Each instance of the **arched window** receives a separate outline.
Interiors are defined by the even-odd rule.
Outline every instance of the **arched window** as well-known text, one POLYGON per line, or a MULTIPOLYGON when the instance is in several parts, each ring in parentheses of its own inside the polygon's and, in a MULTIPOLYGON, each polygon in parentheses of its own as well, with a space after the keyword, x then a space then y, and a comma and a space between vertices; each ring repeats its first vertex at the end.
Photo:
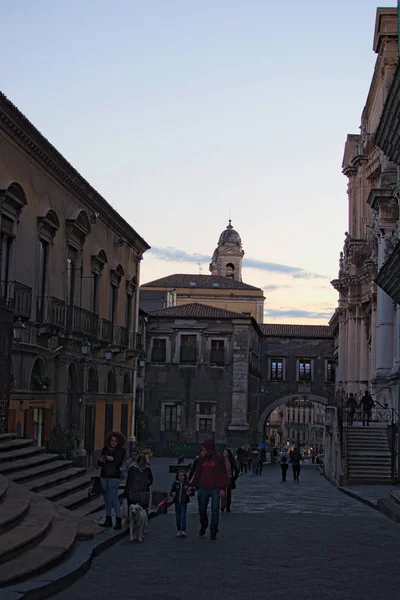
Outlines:
POLYGON ((126 373, 124 374, 123 385, 123 393, 125 394, 129 394, 131 391, 131 386, 130 377, 128 373, 126 373))
POLYGON ((235 268, 233 264, 232 263, 228 263, 226 266, 225 271, 225 276, 233 279, 234 278, 234 274, 235 268))
POLYGON ((42 360, 38 358, 35 362, 32 369, 31 373, 30 384, 30 390, 39 391, 47 391, 50 386, 50 381, 47 376, 47 372, 45 364, 42 360))
POLYGON ((98 391, 98 379, 96 370, 94 368, 90 368, 88 374, 88 380, 87 391, 90 393, 97 393, 98 391))
POLYGON ((113 370, 110 370, 107 376, 106 393, 113 394, 117 393, 116 392, 116 380, 115 375, 113 370))

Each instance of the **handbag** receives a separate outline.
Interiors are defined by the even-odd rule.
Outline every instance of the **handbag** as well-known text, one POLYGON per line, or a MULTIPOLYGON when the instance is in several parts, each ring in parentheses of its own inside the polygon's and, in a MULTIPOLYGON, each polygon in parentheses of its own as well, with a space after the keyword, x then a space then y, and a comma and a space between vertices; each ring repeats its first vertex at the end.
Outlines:
POLYGON ((101 479, 99 475, 96 475, 91 477, 90 484, 88 492, 89 497, 101 495, 102 491, 101 479))

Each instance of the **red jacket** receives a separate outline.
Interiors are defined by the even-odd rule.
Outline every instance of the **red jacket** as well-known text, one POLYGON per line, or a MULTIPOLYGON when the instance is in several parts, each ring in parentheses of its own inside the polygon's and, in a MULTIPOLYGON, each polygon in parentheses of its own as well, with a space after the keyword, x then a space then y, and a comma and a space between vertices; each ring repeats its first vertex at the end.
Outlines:
POLYGON ((191 482, 191 485, 198 486, 203 489, 212 490, 218 488, 224 489, 229 483, 224 457, 216 453, 214 454, 209 454, 200 459, 191 482))

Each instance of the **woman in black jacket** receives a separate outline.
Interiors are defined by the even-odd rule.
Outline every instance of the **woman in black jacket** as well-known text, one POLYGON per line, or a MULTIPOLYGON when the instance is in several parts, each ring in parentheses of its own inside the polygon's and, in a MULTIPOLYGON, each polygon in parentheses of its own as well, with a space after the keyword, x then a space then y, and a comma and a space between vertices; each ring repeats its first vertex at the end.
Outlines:
POLYGON ((125 496, 128 502, 128 506, 132 504, 138 504, 144 508, 148 508, 148 503, 147 494, 153 482, 153 476, 150 466, 147 462, 144 454, 139 454, 136 459, 136 460, 129 469, 126 483, 125 496))
POLYGON ((121 520, 121 509, 119 499, 120 470, 125 457, 125 451, 124 447, 125 441, 121 433, 111 432, 107 437, 99 459, 98 464, 102 468, 100 473, 102 489, 106 508, 106 517, 104 523, 101 524, 102 527, 112 527, 112 505, 114 504, 116 519, 116 523, 114 529, 121 529, 122 525, 121 520))

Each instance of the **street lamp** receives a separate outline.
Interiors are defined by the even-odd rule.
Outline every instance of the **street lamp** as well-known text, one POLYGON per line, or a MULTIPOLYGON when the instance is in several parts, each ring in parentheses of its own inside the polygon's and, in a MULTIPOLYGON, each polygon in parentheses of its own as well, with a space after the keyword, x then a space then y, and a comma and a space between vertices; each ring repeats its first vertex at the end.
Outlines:
POLYGON ((19 316, 14 323, 13 326, 13 336, 14 340, 18 343, 22 341, 24 336, 24 332, 26 328, 26 327, 21 318, 19 316))
POLYGON ((81 348, 82 353, 84 356, 88 356, 90 354, 91 350, 91 344, 90 342, 86 337, 84 341, 82 341, 81 348))
POLYGON ((111 361, 113 357, 113 352, 111 348, 109 347, 107 347, 105 351, 105 357, 107 361, 111 361))

